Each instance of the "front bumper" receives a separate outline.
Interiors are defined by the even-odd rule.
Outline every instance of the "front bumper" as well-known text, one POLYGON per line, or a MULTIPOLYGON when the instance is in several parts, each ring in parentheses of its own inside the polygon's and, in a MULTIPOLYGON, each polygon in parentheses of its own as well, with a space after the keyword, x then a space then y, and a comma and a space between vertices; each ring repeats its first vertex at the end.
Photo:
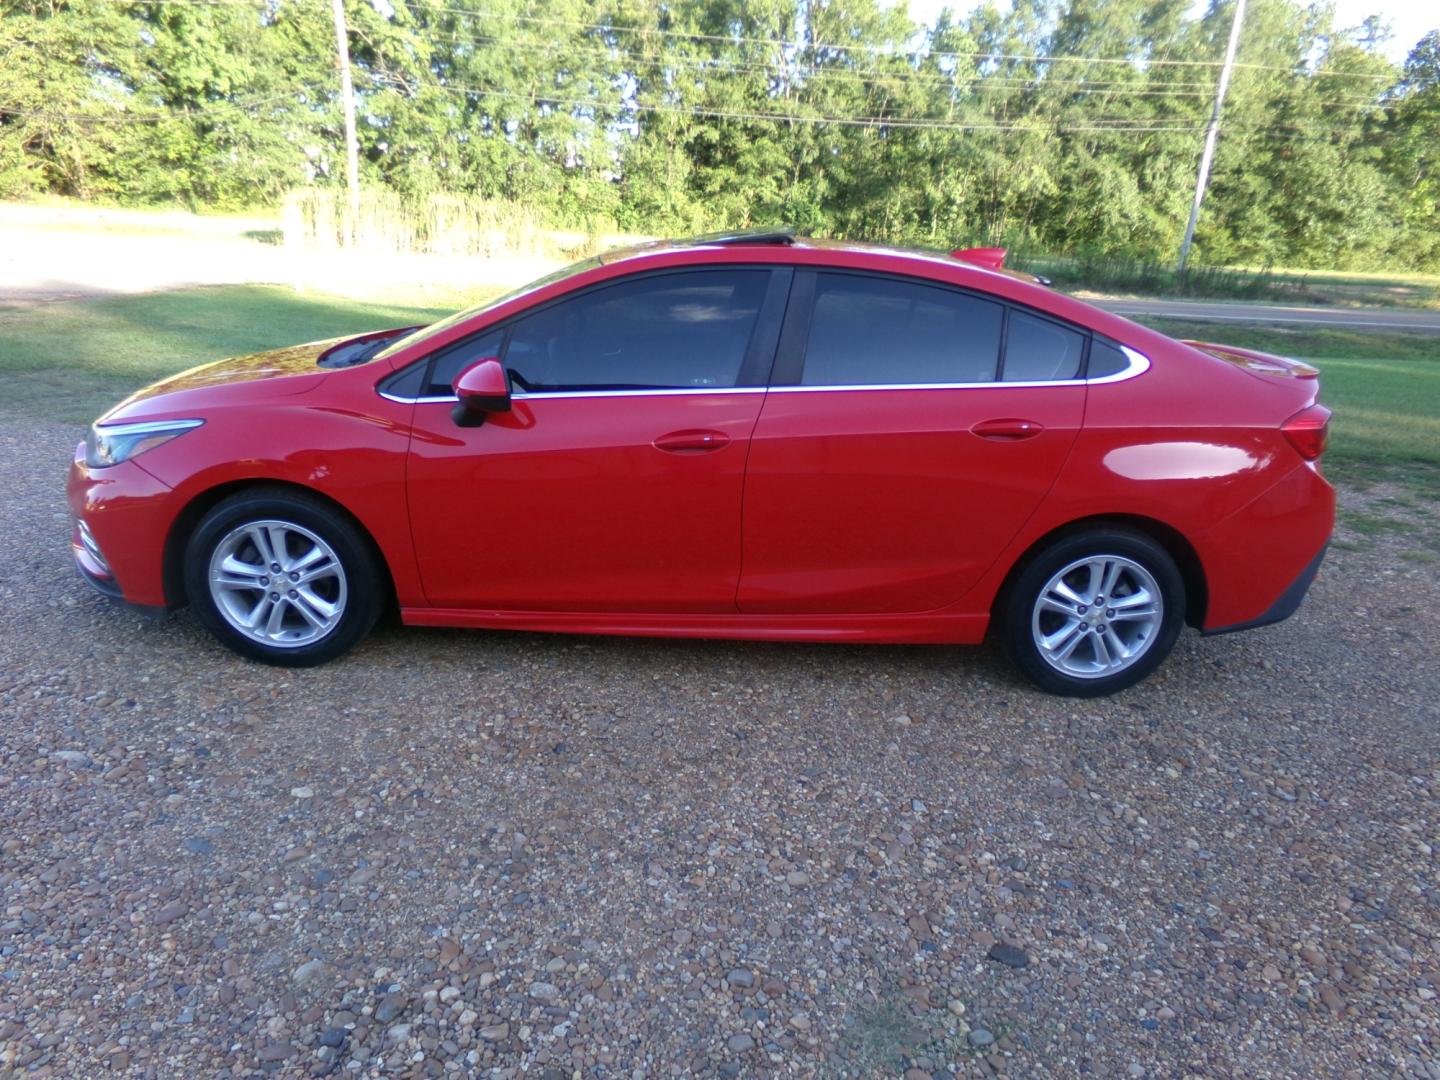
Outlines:
POLYGON ((143 606, 162 607, 166 605, 163 568, 165 543, 177 509, 173 490, 131 461, 93 470, 85 462, 85 445, 81 443, 71 464, 67 484, 67 497, 73 520, 71 547, 76 567, 82 577, 103 594, 143 606))
POLYGON ((88 525, 83 519, 77 518, 73 520, 71 545, 72 555, 77 571, 83 579, 102 594, 115 599, 123 599, 123 594, 88 525))

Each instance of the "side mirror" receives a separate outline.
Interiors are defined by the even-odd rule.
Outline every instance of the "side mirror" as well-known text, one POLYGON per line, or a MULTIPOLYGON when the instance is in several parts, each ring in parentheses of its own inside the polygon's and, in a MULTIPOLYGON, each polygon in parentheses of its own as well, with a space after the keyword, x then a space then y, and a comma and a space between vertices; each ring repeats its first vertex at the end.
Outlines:
POLYGON ((456 424, 463 427, 480 426, 489 413, 510 411, 511 401, 508 377, 500 360, 494 356, 477 361, 466 368, 457 376, 452 385, 458 402, 451 414, 456 424))

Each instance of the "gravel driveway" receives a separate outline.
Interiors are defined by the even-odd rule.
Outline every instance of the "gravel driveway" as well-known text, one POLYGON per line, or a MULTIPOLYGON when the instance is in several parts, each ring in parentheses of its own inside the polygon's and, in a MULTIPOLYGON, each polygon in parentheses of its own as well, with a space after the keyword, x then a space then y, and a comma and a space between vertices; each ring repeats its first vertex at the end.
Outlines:
POLYGON ((1440 884, 1433 845, 1440 844, 1440 594, 1435 565, 1388 548, 1334 552, 1301 614, 1280 628, 1209 640, 1189 633, 1158 677, 1116 698, 1089 704, 1044 697, 1021 685, 992 650, 643 642, 385 628, 346 660, 294 673, 245 663, 211 643, 187 614, 153 621, 96 597, 71 574, 62 482, 76 429, 14 418, 0 424, 0 485, 6 493, 0 568, 0 1071, 22 1076, 392 1076, 1038 1076, 1440 1076, 1440 884))

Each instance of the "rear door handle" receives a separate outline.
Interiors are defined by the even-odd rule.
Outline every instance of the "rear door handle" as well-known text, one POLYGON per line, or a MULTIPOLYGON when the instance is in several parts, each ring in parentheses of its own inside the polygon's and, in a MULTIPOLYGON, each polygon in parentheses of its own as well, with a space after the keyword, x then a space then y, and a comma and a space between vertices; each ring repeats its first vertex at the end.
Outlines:
POLYGON ((721 449, 731 441, 729 436, 719 431, 704 429, 688 429, 669 433, 656 438, 652 444, 659 450, 675 453, 690 453, 711 451, 721 449))
POLYGON ((1016 418, 998 418, 978 422, 970 430, 979 437, 995 441, 1016 441, 1034 437, 1044 430, 1043 425, 1031 420, 1016 418))

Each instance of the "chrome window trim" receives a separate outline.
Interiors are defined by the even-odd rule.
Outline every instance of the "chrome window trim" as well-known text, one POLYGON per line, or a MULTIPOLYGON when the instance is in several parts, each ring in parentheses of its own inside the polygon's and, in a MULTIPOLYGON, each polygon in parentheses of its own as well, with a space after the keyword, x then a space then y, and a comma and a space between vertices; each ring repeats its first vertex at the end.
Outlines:
POLYGON ((458 399, 454 395, 443 396, 406 397, 392 394, 386 391, 377 391, 380 397, 396 403, 403 404, 456 403, 458 399))
POLYGON ((1151 367, 1151 362, 1147 356, 1128 346, 1119 343, 1118 347, 1130 362, 1130 366, 1121 371, 1108 376, 1103 376, 1086 380, 1087 383, 1098 385, 1120 382, 1136 377, 1146 372, 1151 367))
MULTIPOLYGON (((568 399, 641 397, 731 394, 762 394, 768 392, 766 387, 700 387, 696 388, 665 388, 590 391, 516 392, 511 394, 512 401, 568 399)), ((458 399, 453 395, 403 398, 380 391, 380 396, 402 404, 456 403, 458 399)))
MULTIPOLYGON (((1131 362, 1127 368, 1113 374, 1095 378, 1039 381, 998 381, 958 383, 860 384, 824 386, 792 386, 724 388, 716 387, 547 392, 521 392, 512 394, 512 401, 534 400, 678 396, 709 394, 816 393, 861 391, 892 391, 1059 387, 1113 384, 1135 378, 1149 370, 1151 363, 1147 356, 1128 346, 1120 345, 1121 350, 1131 362)), ((380 396, 394 402, 404 404, 457 403, 455 395, 443 395, 406 398, 380 391, 380 396)))
POLYGON ((1028 388, 1078 386, 1086 385, 1086 380, 1054 380, 1041 382, 995 381, 971 383, 921 383, 899 384, 850 384, 774 387, 771 392, 782 393, 802 393, 868 391, 966 390, 977 390, 991 388, 1028 388))
POLYGON ((768 391, 766 387, 696 387, 692 388, 668 388, 589 391, 539 392, 521 392, 512 394, 512 400, 535 400, 546 399, 657 396, 682 396, 702 394, 762 394, 768 391))

